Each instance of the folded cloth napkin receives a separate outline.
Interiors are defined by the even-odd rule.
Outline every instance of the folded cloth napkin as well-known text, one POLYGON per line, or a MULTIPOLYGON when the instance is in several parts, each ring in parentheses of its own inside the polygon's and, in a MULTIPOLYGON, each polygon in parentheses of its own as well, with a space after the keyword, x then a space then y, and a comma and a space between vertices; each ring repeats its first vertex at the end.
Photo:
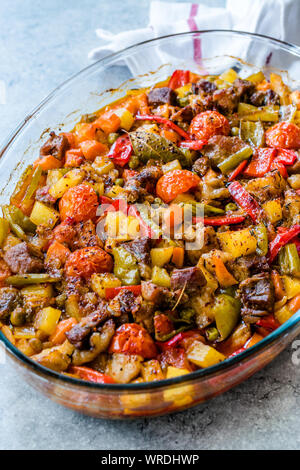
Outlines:
MULTIPOLYGON (((161 36, 188 31, 216 29, 230 29, 240 31, 255 32, 300 45, 300 39, 298 21, 300 17, 300 0, 227 0, 225 8, 214 8, 197 3, 179 3, 152 1, 150 8, 149 24, 146 28, 122 32, 115 35, 103 29, 97 29, 96 33, 100 40, 107 43, 90 51, 89 58, 93 60, 97 60, 136 43, 161 36)), ((195 41, 194 46, 195 59, 201 55, 200 42, 195 41)), ((139 70, 132 70, 138 73, 139 70)))

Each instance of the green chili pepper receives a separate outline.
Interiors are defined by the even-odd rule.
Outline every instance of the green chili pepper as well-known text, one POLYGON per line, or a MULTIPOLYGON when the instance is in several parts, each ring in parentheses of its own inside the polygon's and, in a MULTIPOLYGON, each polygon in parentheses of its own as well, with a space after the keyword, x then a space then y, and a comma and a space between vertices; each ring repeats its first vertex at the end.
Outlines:
POLYGON ((215 327, 208 327, 205 331, 206 337, 208 341, 213 342, 217 340, 219 336, 219 333, 217 328, 215 327))
POLYGON ((190 325, 186 325, 181 327, 176 330, 174 330, 171 332, 162 336, 157 336, 159 335, 155 334, 155 339, 158 341, 164 342, 167 341, 172 338, 179 333, 190 329, 190 325))
POLYGON ((2 209, 4 217, 8 222, 12 231, 17 237, 25 241, 27 241, 27 236, 23 229, 17 224, 14 221, 9 210, 8 206, 3 206, 2 209))
POLYGON ((281 249, 279 256, 279 261, 281 272, 284 274, 289 274, 298 277, 300 276, 300 261, 297 249, 295 243, 290 243, 281 249))
POLYGON ((123 285, 140 285, 140 276, 137 261, 135 257, 130 253, 122 246, 114 248, 112 252, 115 261, 114 266, 114 274, 121 280, 123 285))
POLYGON ((247 146, 243 148, 239 151, 231 155, 220 163, 218 164, 218 168, 220 169, 223 174, 227 174, 232 170, 238 166, 241 162, 247 159, 249 159, 252 154, 253 153, 252 148, 247 146))
POLYGON ((263 125, 262 125, 261 121, 257 121, 257 122, 241 120, 240 125, 240 133, 239 137, 244 141, 248 142, 251 146, 258 147, 263 147, 264 143, 264 134, 265 134, 263 125))
POLYGON ((190 324, 193 322, 195 316, 195 312, 194 309, 190 308, 185 308, 187 309, 184 309, 179 313, 180 317, 177 321, 180 322, 184 322, 190 324))
POLYGON ((8 234, 9 230, 9 221, 4 218, 0 218, 0 246, 1 248, 8 234))
POLYGON ((257 246, 256 251, 259 256, 266 256, 268 252, 268 236, 266 227, 263 223, 259 223, 259 224, 255 226, 253 230, 254 232, 254 236, 256 237, 257 241, 257 246))
POLYGON ((216 297, 214 307, 212 308, 217 328, 220 336, 219 340, 222 341, 228 337, 236 325, 238 321, 240 313, 240 301, 236 298, 234 298, 227 294, 221 294, 216 297))
POLYGON ((200 203, 192 200, 182 203, 178 204, 183 207, 186 212, 190 211, 193 217, 194 216, 201 215, 199 214, 204 213, 204 215, 217 214, 224 214, 225 211, 223 209, 207 204, 200 203))
POLYGON ((9 277, 5 279, 6 284, 16 286, 28 285, 32 284, 45 283, 51 283, 60 281, 60 278, 55 278, 45 273, 40 273, 38 274, 26 274, 14 275, 9 277))
POLYGON ((38 187, 42 173, 42 169, 40 165, 38 165, 35 169, 33 173, 31 181, 28 187, 24 196, 24 201, 27 200, 27 201, 31 199, 34 193, 38 187))

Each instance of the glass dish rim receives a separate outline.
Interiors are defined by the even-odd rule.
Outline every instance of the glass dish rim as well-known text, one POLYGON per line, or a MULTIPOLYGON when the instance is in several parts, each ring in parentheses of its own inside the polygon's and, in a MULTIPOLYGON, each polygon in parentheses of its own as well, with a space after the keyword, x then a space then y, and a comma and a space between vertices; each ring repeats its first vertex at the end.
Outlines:
MULTIPOLYGON (((210 377, 216 373, 225 371, 247 358, 253 356, 291 330, 300 321, 300 309, 292 317, 278 328, 252 347, 242 352, 215 365, 202 369, 177 377, 151 382, 146 382, 135 384, 103 384, 91 382, 71 377, 47 368, 39 364, 24 354, 6 338, 6 337, 0 330, 0 339, 8 350, 22 363, 27 365, 35 372, 40 373, 44 376, 54 379, 59 382, 95 391, 116 392, 136 392, 161 388, 188 382, 194 382, 205 377, 210 377)), ((84 76, 87 72, 100 65, 104 66, 111 61, 122 57, 126 53, 152 43, 157 43, 166 39, 185 36, 192 36, 198 34, 204 34, 224 33, 247 37, 270 42, 279 45, 300 58, 300 47, 290 43, 261 34, 252 33, 241 31, 235 31, 227 29, 211 29, 209 30, 199 30, 167 35, 137 43, 105 57, 89 65, 67 79, 59 85, 42 100, 6 138, 1 145, 0 152, 0 159, 2 157, 18 135, 27 125, 59 91, 63 89, 80 76, 84 76)))

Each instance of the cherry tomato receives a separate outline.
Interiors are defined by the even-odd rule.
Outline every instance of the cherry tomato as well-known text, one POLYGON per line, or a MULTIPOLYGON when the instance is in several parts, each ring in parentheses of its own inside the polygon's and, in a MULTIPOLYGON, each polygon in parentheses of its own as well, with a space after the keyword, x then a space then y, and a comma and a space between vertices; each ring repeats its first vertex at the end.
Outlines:
POLYGON ((65 265, 66 275, 69 277, 79 277, 88 278, 94 273, 99 273, 110 272, 113 267, 113 261, 110 255, 99 247, 95 246, 93 247, 88 247, 77 250, 70 254, 67 260, 65 265))
POLYGON ((61 218, 64 221, 67 217, 71 217, 75 222, 79 222, 84 221, 90 219, 95 219, 98 205, 98 198, 96 193, 90 185, 83 183, 68 189, 61 199, 60 198, 59 207, 61 218))
POLYGON ((230 126, 228 120, 223 115, 216 111, 204 111, 193 118, 190 125, 190 133, 200 140, 207 140, 212 137, 216 135, 229 135, 230 131, 230 126))
POLYGON ((145 358, 153 358, 157 356, 157 349, 155 344, 153 340, 149 334, 144 328, 137 324, 133 323, 128 323, 120 326, 116 331, 109 348, 109 353, 122 353, 134 355, 139 355, 145 358))
POLYGON ((293 123, 287 122, 281 122, 276 124, 269 129, 265 134, 266 138, 266 144, 271 147, 281 148, 286 149, 296 149, 300 148, 300 128, 293 123))
POLYGON ((168 203, 175 199, 179 194, 184 193, 197 186, 200 182, 200 178, 196 175, 190 171, 186 170, 174 170, 168 172, 159 179, 156 186, 156 193, 164 202, 168 203))

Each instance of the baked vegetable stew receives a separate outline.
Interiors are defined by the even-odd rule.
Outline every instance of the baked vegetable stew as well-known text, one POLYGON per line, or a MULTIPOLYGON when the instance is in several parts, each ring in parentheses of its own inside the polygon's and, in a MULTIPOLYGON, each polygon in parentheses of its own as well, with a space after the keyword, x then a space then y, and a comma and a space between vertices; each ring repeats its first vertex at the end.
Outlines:
POLYGON ((26 355, 47 368, 85 380, 100 383, 136 383, 173 377, 211 366, 252 346, 287 320, 300 308, 300 159, 300 91, 291 91, 279 75, 272 73, 268 80, 261 71, 243 79, 232 68, 219 76, 200 76, 189 71, 175 70, 171 78, 148 89, 130 90, 124 98, 92 114, 84 115, 73 131, 60 133, 51 132, 36 161, 25 170, 0 218, 0 327, 3 334, 26 355))

